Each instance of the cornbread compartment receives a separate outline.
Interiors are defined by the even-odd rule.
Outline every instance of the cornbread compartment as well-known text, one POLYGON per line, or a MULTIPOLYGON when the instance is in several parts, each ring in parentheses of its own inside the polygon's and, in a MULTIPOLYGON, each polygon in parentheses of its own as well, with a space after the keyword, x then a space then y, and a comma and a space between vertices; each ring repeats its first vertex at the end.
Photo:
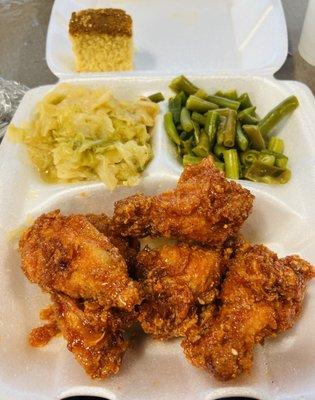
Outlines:
MULTIPOLYGON (((43 349, 32 349, 27 343, 26 336, 30 329, 39 324, 38 311, 49 302, 49 297, 27 281, 20 269, 20 261, 12 231, 43 213, 58 208, 65 214, 81 212, 87 213, 112 212, 114 201, 139 192, 149 195, 168 189, 175 185, 182 168, 164 131, 162 114, 167 110, 167 103, 163 101, 152 138, 154 157, 142 175, 138 187, 119 187, 111 192, 100 182, 55 185, 43 183, 28 160, 24 145, 12 143, 6 135, 0 149, 1 184, 0 190, 0 292, 4 294, 1 299, 0 316, 0 391, 3 399, 26 400, 60 399, 77 395, 102 397, 113 400, 156 400, 160 399, 177 400, 213 400, 230 396, 250 397, 262 400, 314 399, 315 383, 311 378, 315 373, 315 350, 310 333, 315 330, 315 285, 313 281, 308 287, 304 310, 295 328, 262 346, 257 346, 253 372, 235 381, 222 384, 204 372, 195 368, 186 361, 178 341, 174 340, 163 343, 142 336, 125 356, 122 368, 118 375, 105 381, 91 381, 66 349, 64 340, 57 338, 43 349)), ((260 77, 187 76, 197 85, 210 92, 235 88, 241 93, 247 91, 257 106, 258 115, 263 115, 285 97, 295 93, 301 105, 279 131, 279 136, 284 139, 293 175, 289 184, 277 186, 241 181, 242 185, 251 190, 256 197, 253 213, 245 224, 244 232, 252 241, 263 242, 281 256, 291 253, 298 253, 311 263, 315 263, 314 234, 315 215, 313 206, 315 173, 313 160, 315 156, 315 137, 314 98, 310 91, 302 84, 260 77)), ((167 98, 172 94, 167 85, 174 76, 158 77, 125 77, 72 79, 72 83, 79 83, 93 87, 98 86, 108 87, 116 98, 131 100, 160 91, 167 98)), ((16 126, 28 120, 35 106, 53 86, 44 86, 29 91, 21 103, 13 121, 16 126)))
MULTIPOLYGON (((263 0, 254 2, 250 0, 222 0, 218 1, 198 0, 197 7, 195 1, 187 0, 159 0, 153 1, 141 0, 55 0, 52 10, 47 36, 46 57, 49 68, 59 79, 76 75, 74 54, 68 28, 72 12, 90 8, 102 8, 109 7, 123 9, 133 19, 134 67, 132 74, 141 76, 146 71, 158 73, 211 73, 215 71, 219 73, 246 71, 251 75, 264 74, 272 75, 283 63, 287 55, 287 35, 284 16, 280 0, 263 0)), ((121 74, 121 72, 113 73, 111 75, 121 74)))
POLYGON ((90 9, 73 12, 69 24, 69 31, 76 59, 76 71, 81 72, 114 71, 127 71, 133 68, 132 18, 124 11, 119 9, 107 8, 109 9, 90 9))

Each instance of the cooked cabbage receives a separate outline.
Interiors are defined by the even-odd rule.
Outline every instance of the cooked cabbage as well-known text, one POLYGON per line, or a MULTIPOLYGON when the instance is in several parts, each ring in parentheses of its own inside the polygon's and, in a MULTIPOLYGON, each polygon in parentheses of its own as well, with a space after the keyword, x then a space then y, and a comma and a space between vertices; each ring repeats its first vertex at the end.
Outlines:
POLYGON ((150 129, 155 125, 155 118, 159 111, 158 105, 145 98, 132 102, 120 101, 114 98, 108 89, 92 89, 82 86, 67 84, 61 84, 51 92, 37 105, 35 113, 32 119, 24 128, 10 127, 10 136, 16 140, 26 144, 31 160, 35 164, 44 180, 50 182, 72 182, 99 179, 112 189, 119 185, 134 185, 141 173, 152 156, 150 141, 150 129))

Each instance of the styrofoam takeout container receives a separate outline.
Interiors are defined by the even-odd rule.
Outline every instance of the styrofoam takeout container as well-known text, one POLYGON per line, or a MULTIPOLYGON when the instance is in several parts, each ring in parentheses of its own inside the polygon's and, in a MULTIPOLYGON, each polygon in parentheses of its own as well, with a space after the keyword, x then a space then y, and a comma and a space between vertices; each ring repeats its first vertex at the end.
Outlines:
MULTIPOLYGON (((162 343, 144 336, 126 353, 121 370, 116 376, 103 381, 91 381, 66 347, 64 340, 57 338, 42 349, 32 349, 25 340, 30 329, 39 325, 38 311, 49 302, 49 297, 27 281, 20 269, 20 262, 15 240, 10 238, 10 232, 44 212, 58 208, 64 213, 89 212, 112 212, 114 201, 137 192, 153 194, 174 186, 182 169, 175 157, 174 151, 163 130, 162 116, 166 109, 166 102, 162 104, 153 135, 154 158, 143 174, 137 186, 131 188, 121 187, 111 192, 100 182, 88 183, 48 185, 41 181, 36 171, 29 161, 23 145, 12 143, 6 136, 0 148, 0 290, 1 296, 0 319, 0 398, 6 400, 51 400, 76 395, 92 395, 114 400, 155 400, 159 399, 178 400, 212 400, 230 396, 247 396, 262 400, 315 400, 315 348, 312 337, 315 329, 315 284, 311 283, 308 288, 303 314, 294 328, 274 339, 267 340, 264 346, 258 345, 255 350, 254 367, 251 374, 226 383, 220 383, 207 373, 192 366, 185 359, 177 339, 162 343)), ((200 72, 191 76, 194 82, 209 91, 234 88, 241 92, 247 91, 257 106, 258 114, 263 115, 288 95, 294 94, 299 98, 300 106, 282 126, 279 133, 285 142, 293 174, 290 182, 282 186, 272 186, 244 181, 239 182, 256 196, 253 213, 243 227, 244 234, 253 242, 264 243, 281 255, 297 253, 315 264, 314 236, 315 212, 312 202, 315 198, 315 102, 310 90, 305 85, 295 82, 277 81, 270 75, 280 66, 277 62, 284 59, 286 46, 285 31, 282 9, 279 1, 259 1, 264 7, 259 18, 252 16, 258 4, 245 0, 229 1, 199 0, 197 12, 210 11, 206 3, 211 3, 211 12, 222 20, 229 36, 231 19, 222 18, 238 9, 238 20, 234 20, 235 39, 239 28, 245 30, 244 24, 255 21, 245 42, 253 51, 256 77, 250 68, 242 70, 243 63, 235 62, 236 68, 232 72, 232 63, 223 63, 222 68, 231 72, 223 75, 200 72), (272 20, 264 30, 264 25, 272 15, 272 20), (269 52, 274 42, 273 59, 269 52), (259 53, 267 57, 259 60, 259 53), (265 36, 257 35, 261 29, 265 36)), ((139 72, 125 76, 116 74, 58 75, 65 81, 87 85, 109 87, 117 98, 132 99, 161 90, 167 98, 171 93, 167 86, 172 76, 187 71, 179 58, 172 66, 173 74, 166 76, 158 70, 149 74, 139 72)), ((55 2, 48 38, 48 47, 57 44, 50 36, 63 17, 61 4, 68 4, 66 19, 74 8, 111 5, 114 1, 77 1, 55 2)), ((29 119, 37 102, 54 86, 43 86, 29 91, 25 96, 13 120, 13 124, 20 125, 29 119)), ((158 16, 170 14, 166 2, 150 2, 150 7, 138 9, 137 13, 154 13, 158 16)), ((143 0, 115 1, 115 6, 127 9, 145 4, 143 0)), ((224 50, 242 54, 236 39, 226 44, 224 50)), ((191 2, 181 0, 181 12, 191 9, 191 2)), ((207 34, 212 41, 216 32, 209 25, 207 34)), ((189 27, 189 20, 182 19, 183 28, 189 27)), ((171 8, 179 2, 168 1, 171 8)), ((226 30, 221 29, 217 42, 226 30)))

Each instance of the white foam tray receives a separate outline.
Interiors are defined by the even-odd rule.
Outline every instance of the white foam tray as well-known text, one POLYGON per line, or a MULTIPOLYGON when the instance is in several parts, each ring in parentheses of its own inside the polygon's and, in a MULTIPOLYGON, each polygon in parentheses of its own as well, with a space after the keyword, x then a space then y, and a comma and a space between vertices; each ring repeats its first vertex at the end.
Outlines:
MULTIPOLYGON (((114 201, 137 192, 152 194, 175 185, 182 168, 174 158, 174 152, 163 131, 162 115, 166 108, 166 103, 162 103, 153 137, 154 158, 146 170, 138 186, 130 188, 119 188, 112 192, 100 183, 50 185, 43 183, 28 160, 25 149, 22 145, 12 143, 6 135, 0 149, 0 300, 0 397, 4 400, 51 400, 73 395, 97 395, 112 400, 213 400, 228 396, 249 396, 262 400, 315 400, 315 349, 313 335, 315 328, 315 286, 312 282, 308 288, 304 311, 295 328, 273 340, 268 340, 264 346, 256 346, 254 367, 250 375, 224 384, 217 381, 205 372, 194 367, 186 361, 177 340, 161 343, 146 337, 141 338, 136 346, 128 351, 119 374, 104 381, 93 381, 87 376, 67 348, 63 339, 57 337, 47 346, 41 349, 30 348, 26 339, 28 331, 39 324, 38 311, 50 301, 48 295, 42 293, 38 287, 29 283, 21 271, 18 252, 13 241, 8 241, 8 232, 20 226, 29 216, 33 218, 47 211, 59 208, 65 213, 88 212, 112 212, 114 201)), ((273 106, 288 95, 297 94, 301 105, 281 129, 280 135, 284 139, 293 174, 290 182, 282 186, 272 186, 244 181, 240 183, 250 189, 256 196, 253 213, 245 224, 244 232, 252 241, 266 243, 281 256, 291 253, 298 253, 315 264, 314 235, 315 211, 313 204, 315 197, 314 187, 315 177, 315 100, 307 87, 296 82, 278 81, 269 77, 193 77, 194 82, 209 91, 234 88, 240 92, 247 91, 257 106, 258 114, 263 115, 273 106)), ((112 89, 116 97, 133 99, 161 90, 166 96, 170 95, 167 85, 171 77, 123 78, 84 79, 71 82, 94 86, 104 85, 112 89)), ((18 126, 29 119, 36 103, 55 86, 43 86, 29 91, 21 103, 12 122, 18 126)))
POLYGON ((201 0, 195 1, 187 0, 56 0, 52 12, 47 36, 46 57, 48 65, 52 72, 61 79, 76 74, 74 56, 68 34, 68 25, 72 11, 88 8, 102 8, 111 7, 124 9, 132 16, 134 29, 135 59, 135 71, 128 74, 158 73, 185 72, 212 73, 216 71, 234 73, 266 74, 271 75, 281 67, 287 55, 287 30, 281 0, 201 0))

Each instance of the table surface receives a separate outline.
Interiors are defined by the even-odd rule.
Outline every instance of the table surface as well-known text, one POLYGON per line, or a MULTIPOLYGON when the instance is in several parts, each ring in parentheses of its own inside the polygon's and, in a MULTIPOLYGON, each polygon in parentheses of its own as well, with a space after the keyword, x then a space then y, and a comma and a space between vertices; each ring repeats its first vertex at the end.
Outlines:
MULTIPOLYGON (((0 0, 0 76, 9 80, 16 80, 30 87, 34 87, 39 85, 55 83, 57 79, 51 72, 47 66, 45 58, 45 48, 47 28, 53 0, 0 0)), ((289 43, 289 53, 285 63, 275 75, 277 79, 294 80, 302 82, 309 86, 315 95, 315 68, 304 61, 298 53, 298 44, 308 0, 282 0, 287 20, 289 43)))

